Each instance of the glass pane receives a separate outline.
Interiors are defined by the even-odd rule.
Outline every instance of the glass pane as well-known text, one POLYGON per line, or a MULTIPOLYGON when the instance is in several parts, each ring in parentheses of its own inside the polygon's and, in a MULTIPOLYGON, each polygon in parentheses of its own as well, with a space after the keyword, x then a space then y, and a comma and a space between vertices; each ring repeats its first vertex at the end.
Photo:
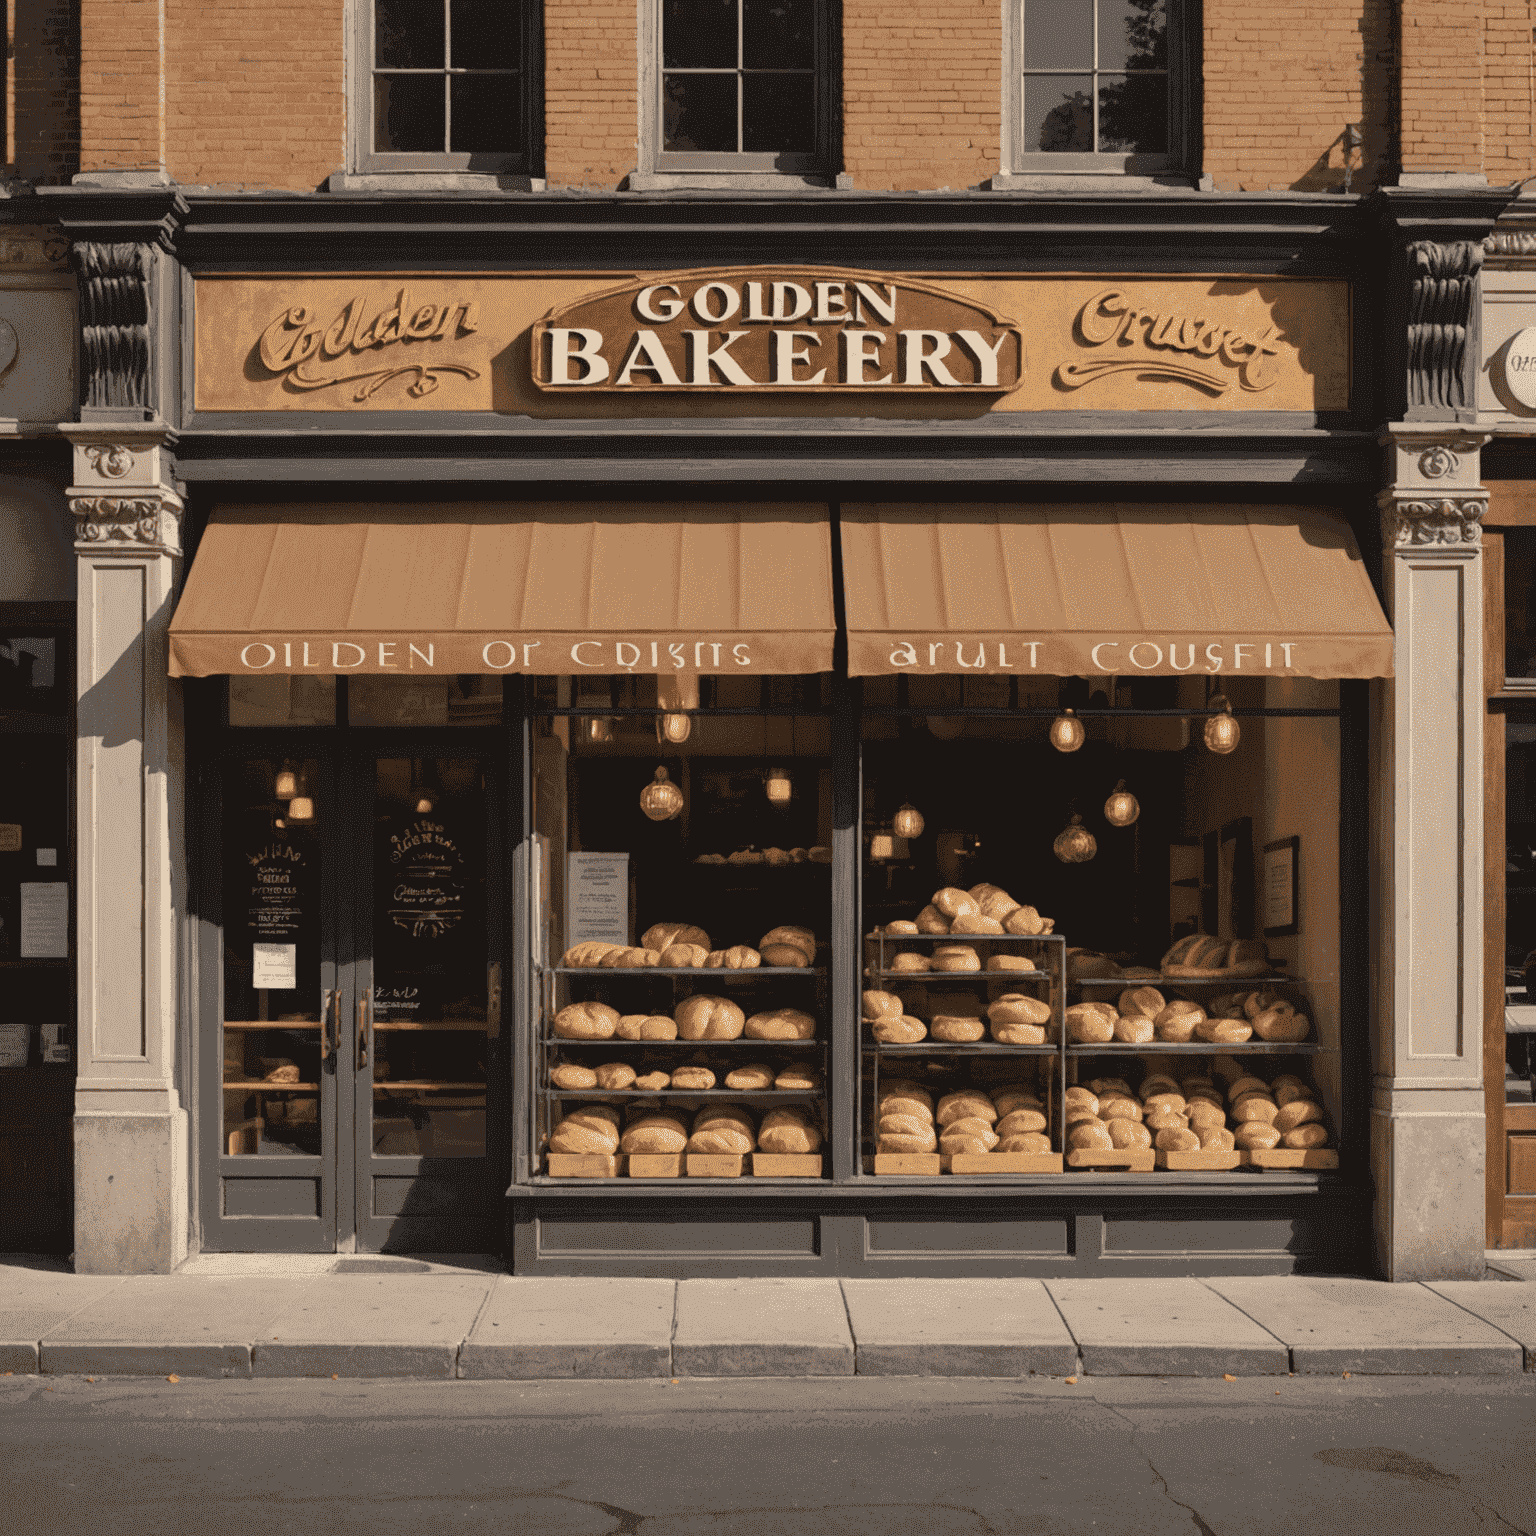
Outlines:
POLYGON ((444 151, 445 127, 444 76, 381 76, 374 80, 374 152, 410 152, 439 154, 444 151))
POLYGON ((1098 66, 1101 70, 1164 69, 1167 61, 1166 42, 1167 29, 1166 0, 1099 0, 1098 66))
POLYGON ((59 663, 58 641, 53 637, 43 636, 0 635, 0 711, 55 712, 67 710, 67 678, 59 663))
POLYGON ((351 725, 368 727, 474 725, 498 724, 501 717, 502 691, 499 677, 470 675, 418 678, 369 675, 350 678, 348 692, 348 718, 351 725))
POLYGON ((229 723, 237 727, 321 726, 336 724, 336 679, 332 676, 285 676, 231 677, 229 681, 229 723))
POLYGON ((707 75, 670 75, 664 77, 664 146, 667 151, 737 152, 737 77, 733 74, 707 75))
POLYGON ((378 1155, 473 1157, 484 1156, 487 1028, 486 806, 483 764, 475 757, 385 758, 378 761, 375 812, 373 951, 374 955, 373 1150, 378 1155))
POLYGON ((1092 76, 1027 76, 1024 81, 1024 109, 1023 144, 1030 151, 1089 153, 1093 151, 1092 122, 1092 76))
POLYGON ((1023 33, 1025 69, 1091 69, 1093 65, 1093 0, 1025 0, 1023 33))
POLYGON ((450 150, 461 153, 517 153, 523 148, 521 78, 516 75, 471 75, 451 77, 451 121, 450 150))
POLYGON ((222 1075, 224 1150, 227 1155, 320 1155, 320 854, 317 828, 326 808, 316 797, 317 762, 255 757, 229 766, 224 779, 223 848, 224 982, 222 1075))
POLYGON ((1511 716, 1506 725, 1506 846, 1505 1099, 1513 1103, 1531 1103, 1536 1096, 1536 722, 1511 716))
POLYGON ((737 64, 737 0, 663 0, 663 62, 665 68, 735 68, 737 64))
POLYGON ((375 0, 375 68, 440 68, 444 67, 444 17, 443 0, 375 0))
POLYGON ((814 67, 814 0, 744 0, 743 17, 742 61, 745 68, 793 69, 814 67))
POLYGON ((450 62, 459 68, 482 69, 521 69, 522 39, 519 7, 506 5, 505 0, 450 0, 450 62))
POLYGON ((1503 531, 1505 614, 1505 677, 1510 678, 1536 678, 1536 528, 1510 529, 1503 531))
POLYGON ((1164 153, 1167 147, 1166 75, 1101 76, 1099 81, 1100 99, 1100 151, 1127 153, 1164 153))
POLYGON ((750 153, 812 153, 816 144, 815 93, 814 74, 750 74, 743 77, 743 151, 750 153))

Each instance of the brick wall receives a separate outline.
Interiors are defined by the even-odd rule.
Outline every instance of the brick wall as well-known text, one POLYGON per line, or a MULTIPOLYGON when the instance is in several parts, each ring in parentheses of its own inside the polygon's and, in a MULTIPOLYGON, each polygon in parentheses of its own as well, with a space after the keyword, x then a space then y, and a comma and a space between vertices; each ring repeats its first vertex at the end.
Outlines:
POLYGON ((1477 172, 1483 166, 1483 0, 1401 0, 1401 164, 1406 172, 1477 172))
POLYGON ((34 0, 14 6, 10 161, 19 175, 35 184, 66 184, 78 168, 80 143, 80 38, 77 0, 34 0))
MULTIPOLYGON (((1380 181, 1393 161, 1392 106, 1395 45, 1391 0, 1313 0, 1285 5, 1269 0, 1205 0, 1203 47, 1205 114, 1204 167, 1220 190, 1328 190, 1344 185, 1344 131, 1347 124, 1360 123, 1364 143, 1351 157, 1353 191, 1367 191, 1380 181)), ((1455 6, 1456 0, 1406 0, 1410 3, 1455 6)))
POLYGON ((545 0, 545 165, 549 187, 613 189, 638 163, 638 52, 636 0, 545 0))
POLYGON ((81 169, 156 171, 164 166, 164 145, 161 82, 163 36, 159 0, 81 0, 81 66, 80 99, 81 169))
POLYGON ((1491 183, 1500 184, 1520 180, 1536 171, 1536 61, 1533 57, 1533 7, 1525 0, 1514 3, 1484 0, 1484 169, 1491 183))
POLYGON ((962 189, 976 185, 1000 168, 1002 8, 1001 0, 909 0, 899 7, 870 0, 843 0, 843 162, 857 189, 962 189))

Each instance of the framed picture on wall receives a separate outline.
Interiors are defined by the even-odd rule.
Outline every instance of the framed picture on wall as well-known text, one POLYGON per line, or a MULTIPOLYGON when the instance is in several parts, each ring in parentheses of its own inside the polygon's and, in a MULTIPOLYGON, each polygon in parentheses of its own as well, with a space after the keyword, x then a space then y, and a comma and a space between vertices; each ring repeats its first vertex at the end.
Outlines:
POLYGON ((1262 871, 1263 932, 1266 939, 1293 935, 1298 932, 1298 891, 1299 835, 1265 844, 1262 871))

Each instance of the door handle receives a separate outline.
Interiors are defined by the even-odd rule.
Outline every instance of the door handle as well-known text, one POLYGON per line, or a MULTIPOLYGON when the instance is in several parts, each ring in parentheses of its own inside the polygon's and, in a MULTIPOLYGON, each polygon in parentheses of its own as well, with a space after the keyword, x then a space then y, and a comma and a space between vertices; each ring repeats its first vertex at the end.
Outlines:
POLYGON ((369 1066, 369 1041, 368 1037, 369 1003, 367 996, 361 996, 357 1004, 357 1023, 356 1064, 359 1071, 369 1066))
POLYGON ((326 988, 322 990, 322 1015, 320 1033, 320 1058, 323 1063, 330 1059, 333 1050, 340 1042, 333 1042, 332 1031, 335 1025, 335 1010, 337 993, 335 989, 326 988))

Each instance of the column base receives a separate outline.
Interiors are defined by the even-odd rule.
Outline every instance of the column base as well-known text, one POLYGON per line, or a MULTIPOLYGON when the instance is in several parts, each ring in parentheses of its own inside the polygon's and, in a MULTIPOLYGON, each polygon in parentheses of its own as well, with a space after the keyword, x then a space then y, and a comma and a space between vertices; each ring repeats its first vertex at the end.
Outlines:
POLYGON ((75 1272, 81 1274, 169 1274, 186 1258, 188 1237, 188 1118, 185 1109, 166 1114, 77 1114, 74 1119, 75 1185, 75 1272))

